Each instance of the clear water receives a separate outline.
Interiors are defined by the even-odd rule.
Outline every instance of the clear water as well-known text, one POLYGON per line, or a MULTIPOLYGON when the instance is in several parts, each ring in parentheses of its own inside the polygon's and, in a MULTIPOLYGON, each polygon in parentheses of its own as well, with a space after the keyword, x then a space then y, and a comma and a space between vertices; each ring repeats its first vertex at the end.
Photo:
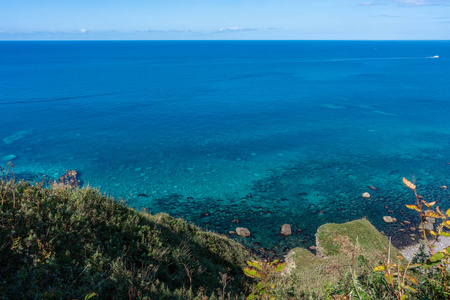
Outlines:
POLYGON ((247 239, 233 237, 249 246, 278 250, 314 243, 315 229, 327 222, 342 222, 366 216, 370 221, 401 244, 409 242, 399 230, 402 220, 418 221, 416 215, 404 208, 404 204, 413 202, 413 196, 401 183, 401 178, 415 176, 420 190, 427 199, 439 201, 442 207, 450 207, 449 189, 439 189, 443 185, 450 186, 450 41, 411 42, 263 41, 152 42, 148 41, 104 41, 100 42, 0 42, 0 163, 13 160, 17 177, 40 181, 43 176, 55 179, 69 169, 79 170, 84 185, 94 186, 109 195, 126 200, 129 206, 180 216, 202 227, 225 234, 239 226, 250 228, 253 236, 247 239), (279 237, 279 226, 289 222, 297 232, 286 238, 279 237), (380 218, 386 214, 395 217, 400 221, 386 226, 380 218), (367 191, 373 196, 365 201, 360 195, 367 191))

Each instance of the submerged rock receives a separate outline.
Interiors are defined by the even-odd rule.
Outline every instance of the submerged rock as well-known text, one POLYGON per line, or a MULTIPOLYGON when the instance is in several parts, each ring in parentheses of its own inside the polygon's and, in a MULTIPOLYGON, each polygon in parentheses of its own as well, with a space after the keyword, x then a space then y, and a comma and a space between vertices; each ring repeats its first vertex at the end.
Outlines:
POLYGON ((281 226, 280 234, 285 237, 288 236, 290 236, 292 234, 292 230, 290 225, 289 224, 285 224, 281 226))
POLYGON ((16 141, 24 138, 27 136, 32 134, 32 132, 31 130, 27 130, 25 131, 21 131, 14 133, 14 134, 3 139, 4 143, 9 144, 11 144, 16 141))
POLYGON ((371 197, 371 196, 368 192, 364 192, 361 196, 363 196, 361 197, 366 199, 371 197))
POLYGON ((251 235, 250 231, 246 228, 241 227, 237 227, 236 230, 237 235, 243 237, 249 237, 251 235))
POLYGON ((0 160, 0 162, 7 162, 11 161, 16 158, 16 156, 12 154, 8 155, 6 155, 1 157, 0 160))

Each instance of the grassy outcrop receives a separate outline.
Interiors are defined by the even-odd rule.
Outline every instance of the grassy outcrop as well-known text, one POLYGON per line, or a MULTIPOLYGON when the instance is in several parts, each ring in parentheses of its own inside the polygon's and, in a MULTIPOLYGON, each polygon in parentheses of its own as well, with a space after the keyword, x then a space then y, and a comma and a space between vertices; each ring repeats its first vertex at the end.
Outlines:
POLYGON ((353 248, 358 248, 359 254, 370 258, 377 259, 382 255, 387 255, 390 246, 392 258, 400 254, 392 245, 389 245, 389 240, 383 235, 366 219, 360 219, 342 224, 330 223, 324 224, 318 228, 316 236, 316 243, 317 243, 321 253, 325 256, 330 256, 343 255, 353 244, 353 248))
POLYGON ((131 209, 113 199, 101 195, 99 191, 91 188, 75 189, 49 189, 23 182, 16 184, 4 181, 0 186, 0 299, 45 298, 65 299, 82 298, 94 291, 102 299, 135 299, 148 296, 152 299, 184 299, 216 296, 224 292, 229 295, 233 291, 247 292, 247 284, 242 268, 251 256, 241 245, 227 238, 211 232, 205 232, 193 225, 165 214, 152 215, 131 209))
POLYGON ((325 295, 328 291, 336 289, 336 285, 349 283, 348 281, 352 271, 354 276, 358 277, 365 272, 372 272, 374 266, 383 260, 387 260, 388 254, 390 251, 390 259, 396 261, 399 254, 398 250, 391 245, 388 239, 384 236, 366 219, 361 219, 342 224, 328 223, 319 227, 316 236, 317 249, 318 256, 314 255, 309 251, 303 248, 294 248, 287 257, 289 274, 287 277, 286 284, 293 294, 299 297, 306 294, 310 295, 314 295, 319 298, 325 295))

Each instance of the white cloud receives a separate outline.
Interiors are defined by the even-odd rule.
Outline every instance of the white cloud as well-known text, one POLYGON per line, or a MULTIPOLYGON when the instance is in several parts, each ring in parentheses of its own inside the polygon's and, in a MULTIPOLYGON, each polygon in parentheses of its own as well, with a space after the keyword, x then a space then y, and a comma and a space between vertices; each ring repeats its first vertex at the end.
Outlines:
POLYGON ((216 32, 230 32, 245 31, 258 30, 254 28, 249 28, 233 27, 228 27, 226 28, 221 28, 216 32))
POLYGON ((85 29, 81 29, 80 32, 82 33, 86 33, 88 31, 85 29))

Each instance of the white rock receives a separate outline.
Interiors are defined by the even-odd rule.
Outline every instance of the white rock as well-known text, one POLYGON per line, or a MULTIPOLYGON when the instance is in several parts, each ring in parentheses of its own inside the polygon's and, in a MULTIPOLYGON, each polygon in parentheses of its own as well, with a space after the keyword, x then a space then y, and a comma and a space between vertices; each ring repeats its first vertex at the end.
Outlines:
POLYGON ((391 217, 392 216, 383 216, 383 221, 386 223, 392 223, 396 221, 396 219, 391 217))
POLYGON ((280 234, 283 236, 290 236, 292 234, 292 230, 290 225, 289 224, 285 224, 281 226, 280 234))
POLYGON ((366 192, 361 195, 363 199, 364 198, 369 198, 372 196, 367 192, 366 192))
POLYGON ((238 236, 245 237, 249 237, 251 234, 249 230, 247 228, 237 227, 236 229, 236 233, 238 236))

